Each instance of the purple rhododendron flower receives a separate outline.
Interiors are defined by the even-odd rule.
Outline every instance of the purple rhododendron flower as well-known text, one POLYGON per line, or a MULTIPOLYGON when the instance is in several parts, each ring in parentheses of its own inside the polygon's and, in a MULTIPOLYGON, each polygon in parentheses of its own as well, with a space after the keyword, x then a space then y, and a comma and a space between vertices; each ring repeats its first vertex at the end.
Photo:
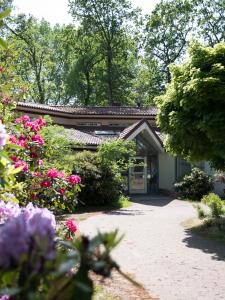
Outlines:
POLYGON ((6 143, 7 135, 5 128, 5 127, 1 122, 0 120, 0 149, 4 149, 3 148, 6 143))
POLYGON ((1 200, 0 201, 0 223, 4 223, 7 219, 18 216, 21 212, 21 210, 18 204, 18 203, 11 201, 6 202, 1 200))
POLYGON ((22 255, 28 254, 29 246, 29 236, 27 230, 27 226, 24 218, 21 213, 19 216, 8 220, 2 227, 0 230, 0 268, 8 269, 18 263, 22 255))
POLYGON ((9 300, 10 299, 8 295, 4 295, 0 297, 0 300, 9 300))
MULTIPOLYGON (((35 207, 30 202, 23 210, 22 208, 19 215, 13 218, 9 218, 7 222, 0 228, 0 268, 7 269, 18 265, 22 257, 32 258, 35 262, 34 257, 49 260, 55 259, 55 226, 56 224, 54 216, 48 209, 42 209, 35 207)), ((36 266, 38 266, 38 260, 36 266)))
POLYGON ((50 220, 51 220, 51 225, 54 229, 56 227, 56 223, 55 218, 53 213, 51 212, 46 208, 39 208, 35 206, 30 202, 23 210, 23 212, 27 221, 32 218, 35 214, 39 213, 44 217, 50 220))

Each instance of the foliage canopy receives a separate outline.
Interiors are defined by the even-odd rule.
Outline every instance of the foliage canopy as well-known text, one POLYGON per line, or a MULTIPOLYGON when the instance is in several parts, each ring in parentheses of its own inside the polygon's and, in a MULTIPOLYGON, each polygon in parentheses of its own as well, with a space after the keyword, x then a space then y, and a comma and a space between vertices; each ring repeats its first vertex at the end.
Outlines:
POLYGON ((225 142, 223 137, 225 129, 225 125, 224 121, 225 117, 225 43, 221 42, 213 48, 209 47, 205 47, 197 43, 193 43, 189 50, 190 58, 187 62, 181 65, 175 65, 171 66, 172 80, 165 94, 157 99, 157 104, 159 109, 158 120, 158 124, 163 132, 166 134, 166 148, 174 154, 179 155, 189 160, 194 161, 207 160, 218 169, 225 169, 225 142))

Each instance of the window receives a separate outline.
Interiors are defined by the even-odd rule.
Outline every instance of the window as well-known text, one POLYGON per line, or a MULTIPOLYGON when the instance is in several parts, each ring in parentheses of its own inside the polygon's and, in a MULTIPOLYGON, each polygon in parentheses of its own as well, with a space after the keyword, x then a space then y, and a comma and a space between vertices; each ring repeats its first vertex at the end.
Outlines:
POLYGON ((124 123, 109 123, 108 126, 113 127, 127 127, 131 125, 132 124, 124 123))
POLYGON ((90 126, 97 127, 103 125, 99 122, 81 122, 76 124, 79 126, 90 126))

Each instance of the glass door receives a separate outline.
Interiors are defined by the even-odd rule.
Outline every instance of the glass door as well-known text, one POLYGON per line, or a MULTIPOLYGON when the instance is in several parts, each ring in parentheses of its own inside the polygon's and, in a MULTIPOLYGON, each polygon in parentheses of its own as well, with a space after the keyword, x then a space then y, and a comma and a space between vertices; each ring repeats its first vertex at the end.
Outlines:
POLYGON ((135 194, 146 194, 147 192, 147 163, 146 165, 147 160, 146 157, 137 157, 135 163, 134 167, 131 167, 129 171, 129 192, 135 194))

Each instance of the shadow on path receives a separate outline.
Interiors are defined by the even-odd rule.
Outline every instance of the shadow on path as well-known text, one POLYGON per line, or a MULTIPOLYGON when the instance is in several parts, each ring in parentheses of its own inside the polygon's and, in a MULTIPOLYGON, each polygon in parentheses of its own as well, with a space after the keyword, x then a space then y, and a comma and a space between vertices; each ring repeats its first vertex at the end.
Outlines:
POLYGON ((131 196, 131 201, 135 203, 143 204, 147 205, 154 206, 162 207, 167 205, 171 203, 170 202, 174 200, 173 198, 167 196, 159 195, 134 195, 136 196, 131 196))
POLYGON ((225 245, 221 243, 201 236, 195 233, 193 233, 191 229, 186 229, 185 232, 187 236, 183 241, 186 245, 187 247, 192 248, 199 249, 203 251, 204 253, 211 254, 212 258, 212 259, 219 260, 217 261, 225 260, 225 245))
POLYGON ((126 216, 130 216, 145 215, 144 211, 140 210, 134 210, 128 209, 130 210, 124 209, 120 209, 122 210, 106 211, 105 210, 104 214, 111 215, 126 216))

